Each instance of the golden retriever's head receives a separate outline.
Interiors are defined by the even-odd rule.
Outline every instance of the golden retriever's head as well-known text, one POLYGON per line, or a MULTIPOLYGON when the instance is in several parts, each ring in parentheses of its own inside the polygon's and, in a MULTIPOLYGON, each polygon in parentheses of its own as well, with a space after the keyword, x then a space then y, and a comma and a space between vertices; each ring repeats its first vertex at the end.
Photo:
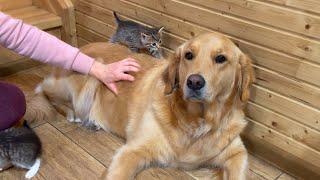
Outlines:
POLYGON ((232 93, 238 96, 243 103, 246 103, 249 97, 249 88, 254 78, 253 70, 250 59, 230 40, 222 35, 215 33, 207 33, 196 37, 186 42, 177 49, 174 56, 170 61, 168 69, 166 73, 166 82, 165 93, 169 94, 173 92, 175 88, 179 88, 183 95, 183 99, 187 101, 210 103, 216 100, 227 98, 232 93))

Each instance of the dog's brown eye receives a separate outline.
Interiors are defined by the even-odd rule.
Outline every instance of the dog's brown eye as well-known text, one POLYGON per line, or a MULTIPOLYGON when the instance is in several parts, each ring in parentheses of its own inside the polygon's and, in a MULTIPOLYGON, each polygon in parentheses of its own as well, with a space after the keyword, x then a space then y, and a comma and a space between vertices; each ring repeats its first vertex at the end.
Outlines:
POLYGON ((185 58, 188 60, 192 60, 193 58, 193 54, 191 52, 187 52, 185 55, 185 58))
POLYGON ((216 63, 219 63, 220 64, 225 62, 226 61, 226 57, 223 55, 218 55, 218 57, 217 55, 215 59, 216 63))

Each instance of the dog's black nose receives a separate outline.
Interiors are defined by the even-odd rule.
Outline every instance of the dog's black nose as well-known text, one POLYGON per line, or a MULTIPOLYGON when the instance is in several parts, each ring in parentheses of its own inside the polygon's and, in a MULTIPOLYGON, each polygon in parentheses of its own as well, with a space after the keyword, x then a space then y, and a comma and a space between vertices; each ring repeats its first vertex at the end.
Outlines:
POLYGON ((205 86, 205 80, 201 75, 197 74, 193 74, 189 76, 187 80, 187 84, 188 88, 189 88, 193 90, 199 90, 205 86))

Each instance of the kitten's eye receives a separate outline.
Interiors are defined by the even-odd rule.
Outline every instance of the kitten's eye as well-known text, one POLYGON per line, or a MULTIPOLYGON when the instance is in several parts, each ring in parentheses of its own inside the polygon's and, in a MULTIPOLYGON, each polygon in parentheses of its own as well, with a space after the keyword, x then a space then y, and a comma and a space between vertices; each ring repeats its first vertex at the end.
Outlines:
POLYGON ((156 47, 156 43, 152 43, 152 46, 155 47, 156 47))
POLYGON ((227 60, 225 56, 223 55, 219 55, 215 57, 215 58, 216 63, 220 63, 219 64, 223 63, 227 60))
POLYGON ((192 60, 193 59, 193 55, 192 52, 188 52, 185 54, 185 58, 188 60, 192 60))

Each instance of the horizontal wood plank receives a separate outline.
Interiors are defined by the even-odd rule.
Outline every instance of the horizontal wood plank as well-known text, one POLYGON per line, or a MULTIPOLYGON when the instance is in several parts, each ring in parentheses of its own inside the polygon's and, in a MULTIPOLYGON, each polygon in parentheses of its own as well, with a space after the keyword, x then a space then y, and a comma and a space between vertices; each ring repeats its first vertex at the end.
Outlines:
POLYGON ((259 85, 267 88, 276 92, 282 93, 281 94, 310 106, 320 109, 320 88, 311 85, 303 82, 288 78, 280 74, 261 67, 257 66, 255 68, 256 77, 256 81, 255 83, 259 85))
POLYGON ((62 178, 62 179, 71 177, 77 179, 98 179, 106 168, 98 162, 86 152, 71 141, 51 125, 46 124, 34 129, 39 136, 43 144, 43 156, 42 165, 39 172, 45 179, 50 179, 58 177, 62 178))
POLYGON ((320 151, 320 132, 306 126, 291 119, 273 111, 260 105, 256 104, 252 102, 249 102, 246 108, 246 114, 249 118, 262 124, 274 130, 294 139, 311 147, 319 151, 320 151))
POLYGON ((258 155, 263 158, 268 158, 273 164, 275 163, 279 165, 282 169, 285 169, 298 175, 304 177, 320 177, 319 166, 318 161, 320 153, 307 147, 302 144, 287 137, 263 125, 249 119, 248 118, 249 122, 248 126, 243 134, 246 144, 250 151, 258 155), (299 172, 293 172, 298 169, 299 169, 299 172))
POLYGON ((254 102, 258 104, 268 108, 283 115, 291 118, 303 124, 319 131, 320 129, 320 111, 314 108, 310 107, 298 102, 286 97, 271 91, 260 86, 254 85, 251 90, 251 95, 250 99, 254 102))
POLYGON ((61 17, 58 16, 47 11, 34 6, 30 6, 32 7, 27 7, 25 8, 7 11, 4 12, 14 17, 20 19, 21 19, 26 23, 33 25, 43 30, 51 28, 61 27, 62 23, 61 17))
POLYGON ((278 169, 264 161, 260 159, 249 154, 248 162, 249 170, 258 175, 261 177, 263 177, 266 179, 275 180, 280 174, 281 176, 282 171, 278 169))
POLYGON ((276 179, 278 180, 295 180, 295 178, 294 178, 289 175, 285 173, 280 176, 278 176, 280 177, 276 179))
POLYGON ((93 31, 88 28, 84 27, 80 25, 75 26, 77 27, 77 31, 78 35, 79 36, 86 39, 87 41, 92 42, 108 42, 108 38, 107 37, 97 33, 93 31))
POLYGON ((78 45, 79 48, 90 43, 90 42, 79 36, 77 37, 78 45))
POLYGON ((219 12, 230 14, 246 19, 269 25, 292 32, 298 33, 303 36, 307 36, 316 38, 320 39, 320 34, 318 33, 320 30, 320 17, 310 14, 302 12, 296 11, 276 5, 255 0, 246 1, 240 0, 220 0, 216 1, 198 0, 185 0, 185 1, 198 6, 202 6, 213 10, 219 12))
POLYGON ((281 5, 294 8, 297 9, 299 9, 303 11, 311 12, 315 13, 320 14, 320 1, 316 0, 265 0, 267 1, 275 3, 281 5))

